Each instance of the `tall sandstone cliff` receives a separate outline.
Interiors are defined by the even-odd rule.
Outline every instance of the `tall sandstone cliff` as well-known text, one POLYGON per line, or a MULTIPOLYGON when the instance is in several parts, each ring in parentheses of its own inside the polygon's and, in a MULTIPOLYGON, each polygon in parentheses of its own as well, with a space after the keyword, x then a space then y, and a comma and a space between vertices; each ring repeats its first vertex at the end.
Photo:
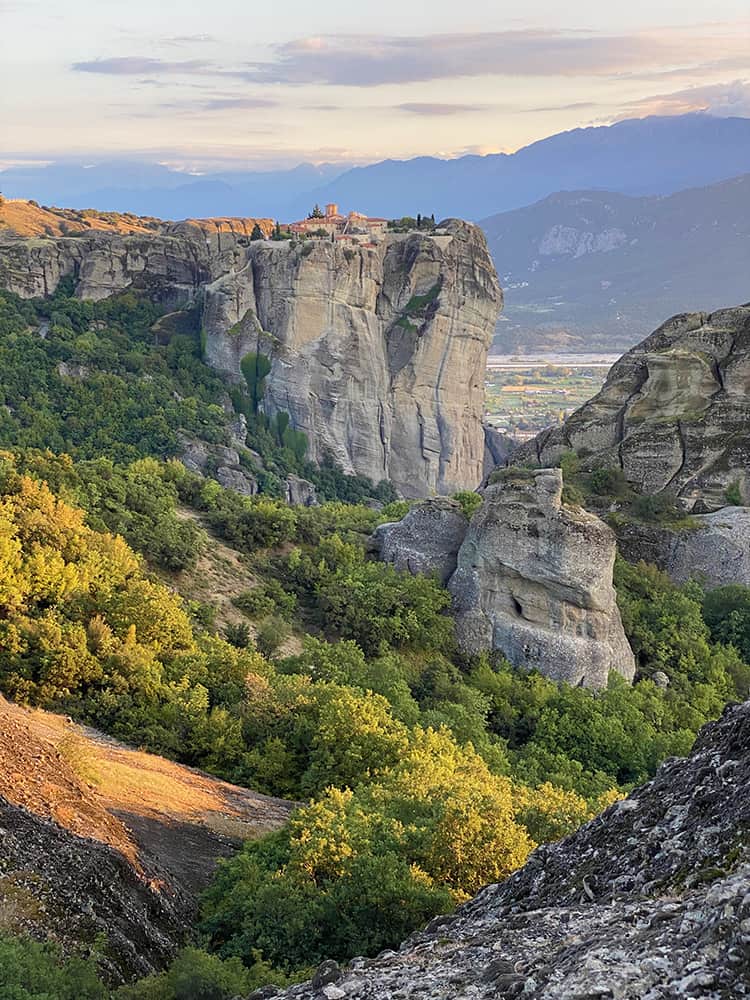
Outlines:
POLYGON ((0 285, 27 297, 51 294, 63 277, 74 276, 79 297, 99 299, 128 288, 142 289, 173 310, 199 299, 203 302, 203 337, 206 361, 233 380, 241 380, 241 360, 248 354, 264 354, 272 363, 261 405, 268 414, 289 412, 292 427, 307 434, 311 459, 331 458, 347 471, 392 481, 405 496, 423 496, 475 487, 482 478, 486 447, 482 424, 485 360, 503 296, 481 230, 466 223, 448 219, 435 234, 391 234, 375 245, 345 246, 320 240, 302 243, 250 241, 240 219, 164 224, 154 234, 80 234, 75 237, 4 239, 0 243, 0 285))

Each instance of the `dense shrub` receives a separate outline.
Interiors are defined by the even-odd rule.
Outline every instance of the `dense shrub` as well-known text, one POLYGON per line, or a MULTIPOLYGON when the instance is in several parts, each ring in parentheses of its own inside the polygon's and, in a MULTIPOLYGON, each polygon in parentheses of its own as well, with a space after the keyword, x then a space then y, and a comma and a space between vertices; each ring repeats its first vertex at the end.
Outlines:
POLYGON ((0 995, 7 1000, 106 1000, 108 992, 97 976, 95 964, 91 961, 75 958, 65 961, 54 947, 40 943, 24 937, 13 937, 4 932, 0 936, 0 995))
POLYGON ((231 1000, 239 996, 245 996, 256 988, 270 984, 283 985, 288 982, 288 978, 251 954, 246 967, 237 957, 224 960, 195 948, 187 948, 180 953, 166 972, 145 978, 132 986, 122 987, 116 994, 117 1000, 231 1000))

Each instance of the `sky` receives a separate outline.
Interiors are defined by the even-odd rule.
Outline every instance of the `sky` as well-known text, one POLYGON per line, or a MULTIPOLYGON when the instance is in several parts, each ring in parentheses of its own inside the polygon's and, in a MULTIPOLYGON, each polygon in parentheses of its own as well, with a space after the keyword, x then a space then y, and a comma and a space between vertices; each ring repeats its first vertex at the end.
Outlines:
POLYGON ((527 0, 513 5, 496 0, 209 0, 0 0, 0 164, 59 161, 94 162, 117 157, 163 163, 188 171, 279 168, 303 162, 363 163, 388 158, 510 151, 557 131, 632 117, 703 110, 716 114, 750 116, 750 0, 630 0, 626 3, 601 0, 527 0))

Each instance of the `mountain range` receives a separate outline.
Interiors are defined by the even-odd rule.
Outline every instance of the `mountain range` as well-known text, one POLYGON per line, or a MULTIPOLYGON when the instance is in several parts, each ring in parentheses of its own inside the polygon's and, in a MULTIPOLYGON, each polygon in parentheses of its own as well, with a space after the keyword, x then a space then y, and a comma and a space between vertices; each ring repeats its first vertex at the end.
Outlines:
POLYGON ((166 218, 264 215, 289 220, 305 215, 314 203, 334 202, 375 215, 397 217, 418 212, 476 220, 531 204, 558 190, 598 189, 633 195, 658 195, 724 180, 750 170, 750 119, 716 117, 700 113, 625 120, 610 126, 580 128, 550 136, 510 154, 472 155, 449 159, 424 156, 408 160, 387 160, 366 166, 303 164, 291 170, 216 172, 196 176, 161 165, 130 162, 105 162, 93 165, 55 164, 44 167, 12 167, 0 173, 0 188, 6 197, 32 198, 46 204, 129 212, 166 218))
POLYGON ((495 342, 495 349, 517 351, 524 348, 627 348, 666 316, 685 311, 710 311, 728 303, 740 304, 750 299, 750 173, 712 185, 686 190, 667 197, 631 197, 613 192, 577 191, 555 193, 532 206, 490 217, 482 222, 505 292, 505 305, 495 342))
POLYGON ((695 114, 627 120, 608 126, 581 128, 551 136, 510 154, 384 161, 359 168, 338 164, 304 165, 277 171, 226 171, 195 176, 163 165, 121 161, 81 165, 62 163, 39 167, 14 167, 0 172, 0 189, 7 198, 29 198, 74 209, 87 207, 171 219, 219 216, 265 216, 286 221, 306 216, 315 203, 337 202, 344 211, 352 208, 391 218, 420 213, 481 220, 507 295, 495 343, 496 350, 579 348, 625 349, 638 341, 665 316, 680 310, 706 310, 747 300, 750 269, 750 119, 695 114))

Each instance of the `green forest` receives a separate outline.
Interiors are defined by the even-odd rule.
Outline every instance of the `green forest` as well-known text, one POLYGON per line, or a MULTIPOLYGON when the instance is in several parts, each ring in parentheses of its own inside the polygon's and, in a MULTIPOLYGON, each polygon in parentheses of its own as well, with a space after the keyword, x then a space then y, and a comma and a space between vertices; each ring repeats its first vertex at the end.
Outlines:
MULTIPOLYGON (((666 757, 688 753, 698 728, 750 693, 750 589, 732 586, 706 593, 695 582, 679 587, 653 567, 617 561, 615 581, 623 622, 639 667, 633 687, 615 676, 599 694, 515 670, 498 655, 464 656, 455 645, 447 590, 431 578, 404 573, 368 557, 366 542, 377 523, 401 518, 409 508, 389 487, 307 462, 303 443, 258 412, 263 366, 248 363, 248 392, 235 394, 249 421, 246 460, 262 487, 258 496, 242 496, 188 470, 177 460, 182 435, 226 444, 229 417, 223 382, 201 361, 200 330, 190 312, 163 323, 156 307, 129 293, 100 303, 80 302, 65 283, 52 299, 25 302, 0 292, 0 688, 10 699, 70 715, 114 736, 251 788, 302 803, 285 828, 247 845, 222 867, 203 901, 201 918, 172 967, 158 975, 117 988, 99 979, 94 941, 77 957, 62 956, 54 946, 0 931, 0 987, 11 1000, 109 998, 124 1000, 229 1000, 266 983, 283 984, 305 976, 321 960, 376 954, 520 866, 537 844, 565 836, 651 775, 666 757), (236 549, 257 583, 235 600, 248 626, 217 627, 213 607, 182 598, 177 581, 190 574, 211 534, 236 549), (318 507, 289 507, 281 497, 281 482, 290 471, 310 478, 324 502, 318 507), (283 639, 292 634, 300 652, 285 655, 283 639)), ((472 494, 459 496, 469 517, 476 502, 472 494)))

